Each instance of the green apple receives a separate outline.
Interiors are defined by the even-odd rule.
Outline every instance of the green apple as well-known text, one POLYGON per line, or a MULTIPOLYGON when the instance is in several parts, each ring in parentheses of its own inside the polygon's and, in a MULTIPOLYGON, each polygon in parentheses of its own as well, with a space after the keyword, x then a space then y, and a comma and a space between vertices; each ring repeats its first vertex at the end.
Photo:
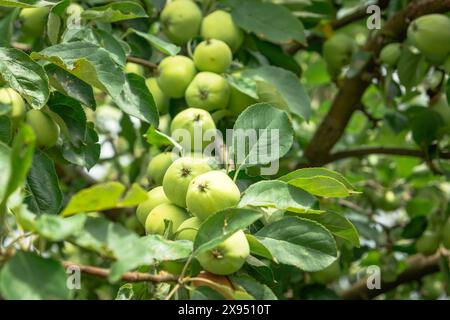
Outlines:
POLYGON ((230 89, 228 82, 220 75, 210 72, 199 72, 194 78, 186 90, 185 97, 187 104, 191 107, 199 108, 211 111, 218 109, 223 109, 227 107, 229 101, 230 89))
POLYGON ((228 107, 227 107, 230 112, 235 116, 237 116, 241 113, 249 106, 256 103, 256 100, 253 98, 240 91, 233 86, 231 84, 230 89, 230 95, 228 107))
POLYGON ((193 179, 188 188, 186 198, 187 209, 195 216, 201 220, 204 220, 215 213, 224 209, 236 206, 239 202, 240 198, 240 192, 238 187, 228 175, 221 171, 211 171, 198 176, 193 179))
POLYGON ((37 8, 26 8, 22 9, 19 16, 22 21, 22 31, 24 35, 34 38, 40 36, 44 30, 46 23, 46 17, 49 12, 49 7, 41 7, 37 8))
POLYGON ((145 222, 145 230, 147 234, 156 234, 163 235, 165 230, 165 221, 170 221, 172 224, 172 231, 177 230, 180 225, 184 221, 189 217, 187 213, 184 209, 168 203, 164 203, 155 207, 148 215, 145 222))
POLYGON ((442 243, 445 248, 450 250, 450 217, 445 224, 442 231, 442 243))
POLYGON ((210 166, 203 160, 189 157, 183 157, 176 160, 168 169, 163 180, 163 186, 166 196, 175 204, 184 208, 186 207, 186 195, 190 182, 196 177, 211 170, 210 166))
POLYGON ((160 62, 159 70, 158 84, 164 94, 171 98, 182 98, 184 95, 187 88, 197 73, 194 63, 190 58, 184 56, 179 55, 171 57, 167 57, 160 62))
POLYGON ((148 179, 156 185, 160 186, 162 184, 164 176, 167 170, 177 157, 175 153, 169 152, 165 152, 159 154, 152 158, 149 164, 147 169, 147 173, 148 179))
POLYGON ((417 239, 416 244, 416 248, 418 252, 428 256, 429 255, 431 255, 437 251, 439 247, 440 239, 439 233, 435 232, 431 230, 425 230, 425 232, 417 239))
POLYGON ((439 64, 443 63, 450 53, 450 18, 442 14, 430 14, 419 17, 409 25, 407 33, 408 40, 425 56, 433 63, 437 63, 439 64))
POLYGON ((444 134, 450 134, 450 107, 447 100, 446 95, 442 94, 434 103, 430 105, 430 109, 438 113, 441 117, 443 121, 443 126, 439 128, 438 133, 438 134, 441 138, 444 134))
POLYGON ((194 37, 198 35, 202 19, 202 15, 201 11, 194 1, 188 0, 180 0, 176 1, 172 1, 166 5, 161 13, 161 23, 165 34, 173 43, 180 45, 184 44, 194 37))
POLYGON ((349 36, 345 34, 335 34, 324 43, 323 48, 323 56, 327 64, 329 72, 333 75, 336 75, 340 72, 341 68, 350 63, 355 47, 354 40, 349 36))
POLYGON ((135 63, 129 62, 127 63, 126 64, 124 70, 125 73, 133 73, 142 76, 144 76, 144 68, 140 65, 135 63))
POLYGON ((53 147, 56 143, 59 135, 59 127, 51 117, 42 111, 38 110, 31 110, 26 113, 26 120, 27 124, 31 126, 36 136, 36 145, 43 148, 49 148, 53 147))
POLYGON ((189 151, 200 152, 208 145, 213 142, 213 138, 216 132, 216 127, 214 121, 208 111, 196 108, 189 108, 176 115, 172 121, 170 130, 172 137, 180 143, 184 150, 189 151))
POLYGON ((215 39, 224 41, 231 49, 234 52, 240 47, 244 39, 244 34, 242 30, 235 24, 231 16, 228 12, 221 10, 216 10, 204 18, 202 22, 201 29, 201 36, 205 39, 215 39))
POLYGON ((21 96, 14 90, 10 88, 2 88, 0 91, 0 104, 9 105, 11 106, 10 114, 13 121, 17 123, 25 116, 26 108, 25 103, 21 96))
POLYGON ((163 93, 158 84, 156 78, 149 78, 146 80, 146 84, 149 90, 152 95, 158 110, 159 114, 162 115, 166 114, 169 110, 170 98, 163 93))
POLYGON ((214 274, 223 275, 228 275, 236 272, 242 267, 250 253, 249 244, 243 231, 238 231, 216 247, 201 253, 196 256, 200 264, 205 270, 214 274))
POLYGON ((198 70, 203 71, 208 71, 216 73, 222 73, 226 71, 231 64, 232 60, 232 54, 231 50, 228 45, 224 42, 220 40, 214 39, 207 39, 199 44, 195 49, 193 59, 196 66, 198 70))
POLYGON ((444 282, 440 279, 433 275, 423 277, 422 282, 421 293, 423 298, 430 300, 434 300, 438 299, 441 295, 445 294, 444 282))
POLYGON ((166 196, 163 190, 162 185, 151 190, 147 193, 148 199, 145 201, 139 204, 136 210, 136 214, 140 222, 145 226, 146 219, 150 212, 157 206, 164 203, 169 204, 170 200, 166 196))
POLYGON ((194 217, 193 217, 186 220, 181 224, 177 230, 177 234, 176 239, 179 240, 187 240, 194 241, 201 224, 201 222, 198 218, 194 217))
POLYGON ((339 262, 339 259, 336 259, 333 263, 324 269, 320 271, 311 273, 311 276, 314 281, 322 284, 326 284, 331 282, 335 280, 339 277, 341 270, 339 262))
POLYGON ((396 65, 400 57, 402 52, 402 48, 400 43, 390 43, 383 48, 380 53, 380 61, 384 64, 390 67, 392 67, 396 65))

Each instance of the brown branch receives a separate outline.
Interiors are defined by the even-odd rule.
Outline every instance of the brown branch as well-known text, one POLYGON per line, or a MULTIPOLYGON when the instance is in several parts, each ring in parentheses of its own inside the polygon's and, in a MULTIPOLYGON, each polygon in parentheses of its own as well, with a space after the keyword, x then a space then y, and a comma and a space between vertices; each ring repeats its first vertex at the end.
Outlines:
POLYGON ((438 253, 432 256, 428 257, 419 254, 411 257, 407 260, 408 268, 399 275, 395 281, 390 282, 386 282, 381 279, 381 284, 380 289, 369 289, 367 286, 367 277, 361 280, 355 284, 349 289, 343 292, 340 296, 344 299, 351 300, 359 300, 372 299, 381 294, 388 292, 405 283, 419 280, 424 276, 438 272, 440 269, 439 265, 441 257, 448 258, 448 252, 441 251, 443 253, 438 253))
POLYGON ((154 71, 158 69, 158 65, 154 63, 141 58, 130 56, 128 56, 127 59, 128 62, 130 62, 138 64, 144 66, 148 68, 152 71, 154 71))
MULTIPOLYGON (((127 272, 122 275, 122 281, 133 282, 171 282, 178 281, 178 276, 163 272, 155 275, 146 273, 134 272, 127 272)), ((74 263, 67 261, 63 262, 64 268, 68 268, 73 267, 79 268, 82 273, 102 278, 108 278, 110 270, 93 266, 82 265, 74 263)))
POLYGON ((416 18, 422 15, 433 13, 441 13, 450 10, 450 0, 417 0, 412 2, 405 8, 395 14, 375 36, 369 39, 366 45, 365 50, 372 53, 372 58, 360 72, 359 74, 352 78, 346 78, 343 83, 340 90, 335 98, 329 111, 323 120, 310 142, 305 151, 305 155, 312 164, 318 166, 323 165, 329 157, 330 151, 343 135, 348 124, 353 114, 358 108, 360 104, 361 98, 367 87, 371 84, 371 79, 376 72, 377 66, 376 59, 382 47, 387 43, 404 39, 409 23, 416 18))

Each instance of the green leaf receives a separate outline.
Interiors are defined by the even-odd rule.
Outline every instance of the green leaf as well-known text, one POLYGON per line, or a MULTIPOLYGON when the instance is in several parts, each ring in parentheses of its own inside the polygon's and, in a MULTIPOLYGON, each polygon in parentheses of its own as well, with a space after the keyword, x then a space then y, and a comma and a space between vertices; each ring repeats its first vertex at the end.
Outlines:
POLYGON ((36 227, 36 232, 48 240, 56 242, 61 241, 71 236, 80 232, 83 227, 86 220, 86 216, 82 215, 76 215, 71 217, 65 218, 60 217, 60 216, 44 214, 39 217, 36 222, 35 229, 36 227))
POLYGON ((192 242, 188 241, 173 241, 167 240, 158 235, 149 235, 134 241, 133 246, 118 257, 118 261, 112 265, 111 272, 108 279, 112 282, 119 281, 123 273, 145 265, 152 265, 159 261, 169 261, 187 259, 192 252, 192 242))
POLYGON ((55 5, 57 2, 57 0, 53 1, 37 0, 0 0, 0 6, 12 7, 23 8, 42 7, 55 5))
POLYGON ((139 18, 144 18, 148 17, 144 9, 138 3, 130 1, 116 1, 103 6, 95 7, 86 10, 82 12, 81 17, 84 19, 94 20, 97 22, 109 23, 114 22, 139 18))
POLYGON ((251 254, 260 256, 261 257, 271 260, 273 260, 273 257, 270 251, 254 236, 250 234, 246 234, 246 237, 250 247, 250 250, 251 254))
POLYGON ((337 172, 323 168, 305 168, 303 169, 299 169, 279 178, 278 179, 296 187, 301 188, 314 195, 326 197, 347 197, 353 194, 357 194, 360 192, 354 191, 354 188, 347 179, 337 172))
POLYGON ((338 213, 329 211, 321 214, 303 214, 293 213, 293 215, 315 221, 321 224, 336 236, 346 240, 356 247, 360 247, 359 234, 355 226, 344 216, 338 213))
POLYGON ((91 122, 87 122, 86 127, 86 137, 85 144, 78 148, 70 143, 65 143, 63 146, 63 155, 64 159, 74 164, 82 166, 88 169, 92 168, 97 162, 99 158, 100 154, 100 149, 99 138, 97 133, 94 128, 94 124, 91 122))
POLYGON ((243 93, 255 99, 259 99, 257 92, 257 86, 256 81, 252 78, 239 75, 231 75, 227 74, 225 76, 229 84, 242 93, 243 93))
POLYGON ((46 103, 49 97, 49 81, 46 73, 42 66, 34 61, 25 53, 17 49, 11 48, 0 48, 0 75, 8 84, 12 88, 18 92, 21 96, 25 98, 32 107, 38 109, 42 108, 46 103))
POLYGON ((194 242, 194 254, 198 254, 215 247, 232 235, 236 232, 245 228, 262 217, 262 214, 254 210, 233 208, 234 209, 228 209, 219 212, 211 216, 204 221, 200 227, 194 242))
POLYGON ((242 74, 247 77, 252 77, 256 82, 264 82, 264 84, 258 86, 258 95, 261 99, 261 94, 260 89, 267 93, 268 87, 272 88, 274 94, 282 101, 276 105, 284 110, 299 116, 308 121, 311 115, 311 104, 310 99, 306 91, 295 74, 287 70, 277 67, 267 65, 254 69, 248 69, 242 74))
POLYGON ((99 30, 95 30, 95 35, 97 39, 97 44, 102 47, 105 48, 117 64, 121 66, 125 66, 126 62, 126 57, 127 53, 123 46, 122 41, 118 39, 112 34, 106 31, 98 29, 99 30))
POLYGON ((147 193, 137 185, 133 185, 131 189, 125 194, 125 186, 118 182, 106 182, 108 183, 98 184, 86 189, 84 189, 73 195, 65 209, 63 210, 62 215, 66 216, 82 212, 90 212, 101 211, 116 208, 130 207, 135 206, 147 199, 147 193))
POLYGON ((12 10, 8 15, 4 16, 0 20, 0 34, 2 34, 2 36, 0 39, 0 46, 3 47, 9 47, 11 44, 11 40, 13 32, 13 25, 18 15, 19 11, 17 10, 12 10))
POLYGON ((157 147, 169 146, 173 146, 177 148, 178 150, 182 150, 182 148, 180 144, 174 139, 170 136, 162 132, 157 130, 154 126, 150 126, 146 133, 145 134, 146 139, 149 144, 157 147))
POLYGON ((180 52, 181 48, 180 47, 173 44, 165 41, 161 39, 156 36, 149 33, 144 33, 134 29, 131 28, 127 30, 127 34, 132 33, 134 33, 148 41, 149 43, 159 51, 165 54, 173 56, 176 55, 180 52))
POLYGON ((257 300, 278 300, 276 296, 269 287, 265 285, 260 283, 251 277, 247 275, 243 274, 244 275, 234 275, 230 277, 230 279, 235 287, 241 287, 252 296, 257 300))
POLYGON ((235 161, 236 166, 241 168, 258 164, 267 164, 284 156, 290 149, 293 143, 293 129, 286 112, 273 107, 269 104, 265 103, 259 103, 251 106, 241 113, 235 123, 233 130, 233 136, 232 155, 235 161))
POLYGON ((57 261, 52 259, 48 259, 40 257, 34 253, 18 251, 11 259, 7 261, 0 273, 0 290, 1 294, 5 299, 14 300, 36 300, 59 299, 69 299, 70 293, 66 283, 67 277, 64 267, 57 261))
POLYGON ((312 209, 317 201, 317 199, 305 191, 289 185, 285 182, 273 180, 274 181, 260 181, 250 186, 245 192, 239 204, 239 207, 253 206, 256 207, 268 207, 275 208, 282 210, 292 211, 302 213, 318 213, 322 211, 318 210, 312 209))
POLYGON ((35 136, 32 128, 23 123, 13 141, 12 148, 10 149, 0 142, 3 150, 0 161, 0 169, 2 173, 0 180, 0 204, 4 203, 13 192, 23 184, 32 162, 33 154, 35 143, 35 136), (2 190, 6 186, 6 188, 2 190))
POLYGON ((73 42, 59 44, 46 48, 39 52, 33 52, 30 56, 34 59, 46 60, 55 64, 69 72, 85 82, 99 89, 104 90, 110 94, 114 98, 119 96, 125 83, 125 77, 120 67, 114 61, 111 57, 108 51, 94 44, 83 41, 77 41, 73 42))
MULTIPOLYGON (((11 121, 9 117, 5 115, 1 115, 0 118, 0 142, 2 142, 8 145, 12 137, 12 125, 11 121)), ((1 195, 0 198, 1 200, 1 195)))
POLYGON ((81 80, 65 70, 53 64, 49 64, 44 67, 49 77, 50 82, 53 87, 61 93, 74 99, 78 101, 88 107, 95 111, 96 107, 96 102, 94 96, 92 87, 85 82, 81 80))
POLYGON ((126 113, 150 124, 156 127, 159 125, 159 116, 157 108, 152 95, 145 83, 145 79, 137 74, 130 73, 126 75, 126 81, 120 96, 116 97, 114 100, 119 107, 126 113))
POLYGON ((25 200, 28 204, 31 211, 38 214, 57 214, 61 208, 63 196, 59 186, 58 178, 53 161, 43 152, 37 151, 33 157, 32 164, 27 177, 27 196, 25 200))
POLYGON ((275 259, 280 263, 294 266, 308 272, 318 271, 324 269, 334 261, 338 255, 335 241, 330 232, 318 223, 310 220, 294 217, 288 217, 266 226, 259 230, 255 235, 271 252, 275 259))
POLYGON ((288 9, 283 6, 267 2, 263 2, 259 0, 251 0, 241 1, 236 0, 232 1, 228 1, 232 6, 232 16, 235 23, 248 32, 252 32, 260 38, 279 44, 285 44, 294 41, 298 42, 302 44, 306 44, 306 39, 304 31, 304 27, 300 20, 295 17, 288 9))
POLYGON ((409 90, 413 87, 421 83, 425 76, 428 70, 429 66, 424 56, 418 53, 414 53, 411 49, 405 46, 398 62, 397 68, 398 74, 401 84, 405 86, 409 90))

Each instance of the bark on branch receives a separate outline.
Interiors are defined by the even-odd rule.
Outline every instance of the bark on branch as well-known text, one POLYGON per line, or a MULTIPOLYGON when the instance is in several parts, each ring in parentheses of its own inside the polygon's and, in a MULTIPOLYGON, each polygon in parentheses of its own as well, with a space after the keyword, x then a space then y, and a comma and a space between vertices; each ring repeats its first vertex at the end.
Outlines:
POLYGON ((331 150, 340 139, 344 133, 347 126, 354 112, 358 109, 362 96, 372 80, 373 75, 376 73, 377 67, 376 59, 382 47, 387 43, 404 39, 409 23, 416 18, 422 15, 433 13, 442 13, 450 10, 450 0, 415 0, 402 10, 396 13, 375 36, 369 39, 366 45, 365 50, 372 53, 372 58, 360 72, 359 74, 352 78, 345 79, 328 113, 323 120, 310 142, 305 151, 305 155, 312 165, 319 166, 324 164, 330 156, 331 150))
MULTIPOLYGON (((155 275, 146 273, 134 272, 127 272, 122 275, 122 281, 133 282, 173 282, 178 280, 178 276, 163 272, 155 275)), ((79 268, 82 273, 102 278, 108 278, 110 270, 93 266, 83 265, 78 264, 67 261, 63 262, 64 268, 75 267, 79 268)))

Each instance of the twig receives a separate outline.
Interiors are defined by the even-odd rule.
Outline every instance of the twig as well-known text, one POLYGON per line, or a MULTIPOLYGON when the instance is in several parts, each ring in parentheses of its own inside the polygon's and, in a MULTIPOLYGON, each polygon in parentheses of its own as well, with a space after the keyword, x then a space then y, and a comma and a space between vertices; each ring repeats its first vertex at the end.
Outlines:
POLYGON ((130 62, 138 64, 144 66, 148 68, 152 71, 156 71, 158 69, 158 65, 154 63, 141 58, 130 56, 128 56, 127 59, 128 62, 130 62))

